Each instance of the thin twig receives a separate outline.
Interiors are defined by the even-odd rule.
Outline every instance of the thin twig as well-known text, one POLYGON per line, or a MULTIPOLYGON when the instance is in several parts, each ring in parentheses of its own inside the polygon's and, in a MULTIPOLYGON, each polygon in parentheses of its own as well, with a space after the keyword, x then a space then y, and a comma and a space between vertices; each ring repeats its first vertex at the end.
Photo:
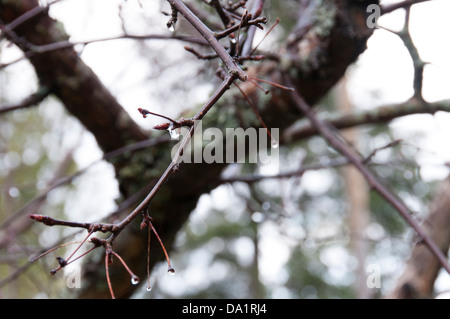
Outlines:
POLYGON ((243 17, 240 23, 220 32, 215 32, 214 34, 217 39, 220 39, 225 37, 238 30, 243 27, 252 26, 256 26, 262 29, 262 28, 260 24, 264 24, 268 22, 266 17, 260 17, 255 19, 247 20, 245 15, 243 17))
POLYGON ((431 0, 413 0, 415 1, 409 0, 405 0, 400 2, 382 6, 381 9, 381 14, 386 14, 394 11, 398 9, 407 8, 411 7, 413 5, 418 3, 430 1, 431 0))
POLYGON ((13 111, 20 109, 26 108, 37 105, 41 102, 47 97, 49 96, 49 90, 43 87, 41 87, 38 91, 32 94, 26 98, 21 102, 17 104, 9 105, 1 107, 0 108, 0 114, 1 114, 13 111))
POLYGON ((169 4, 173 7, 177 9, 186 19, 205 39, 219 56, 224 63, 227 68, 229 73, 236 74, 241 81, 245 81, 247 79, 247 75, 236 63, 216 37, 214 33, 195 15, 192 12, 181 0, 168 0, 169 4))
MULTIPOLYGON (((121 222, 117 224, 113 230, 113 235, 110 241, 114 240, 114 239, 122 229, 128 225, 134 218, 142 212, 147 210, 150 203, 157 193, 174 171, 178 170, 180 159, 186 146, 187 146, 194 132, 195 128, 193 125, 183 139, 174 157, 171 162, 152 189, 143 201, 125 218, 121 222)), ((193 118, 193 120, 201 120, 206 114, 224 94, 236 78, 236 76, 228 75, 216 91, 197 113, 193 118)))
MULTIPOLYGON (((397 104, 385 105, 373 109, 357 111, 347 114, 329 114, 318 115, 322 121, 326 122, 334 127, 338 129, 343 129, 363 125, 381 123, 385 123, 394 119, 414 114, 434 114, 439 111, 450 112, 450 100, 445 100, 429 103, 413 98, 405 102, 397 104)), ((285 142, 291 142, 310 137, 318 134, 318 128, 306 121, 286 131, 281 138, 285 142)))
POLYGON ((67 40, 61 41, 40 45, 34 45, 30 51, 24 52, 24 55, 9 62, 0 64, 0 69, 5 68, 37 54, 41 54, 63 49, 72 48, 76 46, 85 46, 91 44, 102 42, 125 39, 138 40, 136 41, 155 40, 177 40, 202 45, 206 45, 209 43, 202 38, 189 36, 171 34, 173 35, 165 35, 155 34, 141 35, 123 34, 123 35, 104 37, 95 39, 75 41, 67 40))
POLYGON ((115 299, 115 296, 113 291, 109 273, 109 265, 111 261, 111 255, 112 251, 111 247, 107 247, 106 249, 105 256, 105 267, 107 282, 111 296, 112 299, 115 299))

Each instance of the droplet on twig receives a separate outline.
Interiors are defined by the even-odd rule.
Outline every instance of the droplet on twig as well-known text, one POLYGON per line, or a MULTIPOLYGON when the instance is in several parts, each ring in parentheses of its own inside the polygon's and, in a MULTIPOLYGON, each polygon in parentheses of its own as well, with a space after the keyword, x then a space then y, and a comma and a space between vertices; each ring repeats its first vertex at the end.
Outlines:
POLYGON ((137 285, 138 284, 140 280, 138 276, 132 276, 131 281, 131 282, 133 285, 137 285))
POLYGON ((149 292, 153 289, 152 288, 151 286, 147 286, 146 289, 147 292, 149 292))
POLYGON ((273 139, 272 138, 272 142, 271 145, 273 149, 277 149, 279 146, 279 142, 277 140, 273 139))
POLYGON ((175 270, 171 265, 168 269, 168 274, 172 276, 175 275, 175 270))
POLYGON ((172 140, 178 140, 180 136, 181 130, 181 128, 174 128, 173 125, 170 125, 168 129, 170 135, 172 140))

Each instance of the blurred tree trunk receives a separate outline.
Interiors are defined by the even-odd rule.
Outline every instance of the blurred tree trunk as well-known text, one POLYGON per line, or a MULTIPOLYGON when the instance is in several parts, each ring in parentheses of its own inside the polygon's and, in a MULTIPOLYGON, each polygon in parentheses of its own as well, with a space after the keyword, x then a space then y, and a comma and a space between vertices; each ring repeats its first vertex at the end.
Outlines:
MULTIPOLYGON (((367 299, 371 297, 371 293, 366 282, 367 274, 365 268, 365 263, 368 251, 367 241, 365 239, 365 231, 369 222, 369 190, 366 181, 360 172, 354 166, 348 166, 343 168, 343 176, 345 180, 346 200, 348 207, 348 226, 350 234, 350 249, 358 263, 355 275, 354 289, 356 297, 360 299, 367 299)), ((344 113, 350 114, 354 108, 348 97, 345 78, 338 84, 336 92, 336 100, 338 108, 344 113)), ((357 148, 360 141, 358 128, 351 128, 342 132, 343 137, 352 145, 357 148)))
MULTIPOLYGON (((323 2, 302 0, 299 5, 298 22, 287 42, 280 45, 280 63, 261 63, 259 67, 248 72, 281 83, 280 71, 289 73, 296 81, 296 88, 311 105, 322 98, 344 74, 346 70, 366 48, 366 41, 373 31, 366 26, 367 5, 378 1, 340 1, 336 0, 323 2)), ((39 54, 32 52, 32 47, 26 44, 41 45, 69 39, 62 26, 44 11, 13 30, 17 37, 9 35, 10 40, 30 55, 29 59, 36 71, 41 85, 47 87, 51 93, 60 99, 70 113, 80 121, 95 137, 102 150, 106 152, 146 139, 154 137, 152 133, 143 131, 129 116, 103 84, 71 47, 39 54)), ((218 182, 224 164, 186 164, 171 178, 151 204, 151 214, 167 248, 171 248, 177 233, 186 221, 194 208, 200 195, 213 189, 218 182)), ((111 161, 115 168, 123 198, 129 197, 145 186, 155 182, 169 163, 172 144, 163 144, 143 151, 128 153, 111 161)), ((146 262, 146 232, 139 229, 139 219, 120 234, 114 248, 137 274, 145 274, 146 262)), ((274 90, 269 101, 262 106, 261 114, 268 126, 280 128, 280 132, 301 117, 286 91, 274 90)), ((110 298, 102 263, 103 257, 99 263, 89 262, 83 267, 85 274, 81 298, 110 298)), ((7 24, 39 4, 37 0, 23 0, 11 1, 1 0, 0 5, 0 19, 7 24)), ((135 289, 119 262, 115 262, 111 267, 112 282, 116 297, 121 298, 129 297, 135 289)), ((210 126, 221 125, 216 122, 218 111, 215 107, 205 119, 210 126)), ((152 260, 152 266, 163 257, 161 253, 152 260)), ((153 252, 162 251, 155 246, 153 252)), ((257 93, 249 91, 256 98, 257 93)))
MULTIPOLYGON (((427 247, 421 243, 417 243, 414 247, 403 273, 399 279, 395 288, 387 298, 397 298, 401 299, 408 298, 428 298, 432 297, 434 284, 440 270, 441 266, 437 259, 432 255, 427 247)), ((436 194, 431 204, 429 214, 422 224, 424 228, 446 256, 450 247, 450 176, 440 185, 440 189, 436 194)))

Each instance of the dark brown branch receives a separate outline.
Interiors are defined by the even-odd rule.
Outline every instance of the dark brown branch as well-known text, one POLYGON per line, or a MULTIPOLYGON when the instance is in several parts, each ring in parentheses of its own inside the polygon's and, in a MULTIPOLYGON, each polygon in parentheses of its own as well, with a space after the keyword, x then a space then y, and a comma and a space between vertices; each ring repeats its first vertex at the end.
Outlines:
POLYGON ((209 60, 214 59, 218 57, 218 55, 217 53, 213 53, 203 54, 199 52, 195 49, 191 47, 185 46, 185 50, 192 53, 199 59, 209 60))
POLYGON ((213 6, 223 23, 226 28, 227 28, 231 27, 234 23, 234 21, 230 14, 223 8, 219 0, 211 0, 210 3, 211 6, 213 6))
POLYGON ((409 53, 413 63, 414 73, 413 83, 414 95, 417 99, 423 100, 422 95, 423 79, 423 75, 425 63, 421 59, 418 51, 413 42, 410 32, 409 28, 410 12, 410 6, 405 7, 406 15, 404 25, 401 31, 396 32, 384 27, 379 27, 393 33, 400 37, 403 42, 409 53))
MULTIPOLYGON (((450 100, 446 100, 430 103, 414 98, 403 103, 381 106, 375 109, 351 112, 351 114, 345 114, 325 115, 319 119, 338 129, 344 129, 362 125, 382 123, 386 123, 394 119, 415 114, 434 114, 439 111, 450 112, 450 100)), ((295 124, 292 128, 285 131, 281 138, 284 143, 288 143, 312 136, 318 134, 318 129, 309 122, 305 121, 299 124, 295 124)))
POLYGON ((90 232, 94 232, 98 231, 103 232, 112 232, 116 229, 114 224, 96 223, 84 223, 65 221, 52 218, 52 217, 35 214, 30 214, 29 216, 30 218, 47 226, 61 226, 79 228, 83 228, 89 230, 90 232))
POLYGON ((315 164, 306 166, 299 169, 288 172, 272 175, 261 175, 241 176, 225 178, 221 179, 221 183, 231 183, 242 182, 246 183, 251 184, 264 180, 271 179, 280 179, 296 177, 301 177, 305 173, 309 171, 318 170, 335 167, 337 167, 349 164, 349 160, 345 158, 338 158, 326 164, 315 164))
POLYGON ((41 87, 38 91, 32 94, 26 98, 21 102, 17 104, 9 105, 1 107, 0 108, 0 114, 9 112, 20 109, 26 108, 37 105, 44 100, 48 96, 50 92, 45 88, 41 87))
POLYGON ((234 25, 231 27, 225 30, 219 32, 215 32, 214 36, 218 39, 220 39, 225 37, 238 30, 238 29, 254 25, 255 26, 261 29, 263 27, 259 24, 263 24, 267 23, 267 18, 265 17, 258 17, 260 18, 252 19, 246 19, 244 18, 240 24, 234 25))
POLYGON ((154 40, 177 40, 196 44, 201 45, 206 45, 209 43, 201 38, 174 34, 170 35, 166 35, 154 34, 143 35, 123 34, 123 35, 104 37, 96 39, 75 41, 66 40, 62 41, 59 41, 42 45, 34 45, 31 49, 31 51, 26 51, 23 56, 16 59, 10 62, 0 64, 0 69, 2 69, 37 54, 41 54, 53 51, 60 50, 68 48, 72 48, 78 45, 82 45, 85 46, 91 44, 109 41, 125 39, 135 40, 139 41, 154 40))
MULTIPOLYGON (((318 130, 323 137, 338 151, 350 161, 360 172, 364 177, 369 185, 374 190, 391 205, 395 208, 409 225, 413 228, 420 238, 427 246, 440 263, 450 275, 450 267, 444 254, 436 244, 421 227, 413 217, 408 207, 399 199, 383 184, 377 178, 366 166, 366 165, 359 155, 353 150, 332 130, 328 124, 318 119, 311 108, 296 91, 292 95, 297 107, 298 107, 318 130)), ((287 80, 290 86, 292 85, 290 80, 287 80)))
MULTIPOLYGON (((138 215, 147 210, 152 200, 160 189, 168 179, 173 172, 177 171, 180 164, 178 159, 182 156, 184 149, 190 140, 194 132, 195 127, 193 125, 190 129, 188 134, 186 134, 169 166, 166 169, 150 192, 142 202, 125 218, 118 224, 114 230, 114 235, 109 241, 113 241, 120 231, 128 225, 138 215)), ((224 94, 229 89, 231 84, 235 81, 237 75, 234 76, 230 75, 226 77, 220 86, 194 117, 193 120, 201 120, 214 105, 224 94)))
MULTIPOLYGON (((328 163, 321 163, 308 165, 292 171, 273 175, 262 175, 240 176, 226 178, 222 178, 221 181, 223 183, 228 183, 243 182, 251 184, 264 180, 269 179, 280 179, 296 177, 301 177, 305 172, 311 171, 332 168, 344 166, 350 164, 348 158, 343 157, 341 158, 337 158, 332 160, 328 163)), ((368 165, 371 161, 374 156, 380 151, 394 146, 400 143, 402 140, 396 140, 391 142, 384 146, 375 149, 367 156, 363 160, 364 163, 368 165)))
POLYGON ((242 81, 246 81, 247 75, 235 62, 222 45, 215 36, 215 34, 195 15, 192 12, 182 1, 178 0, 168 0, 171 6, 173 7, 181 13, 191 25, 195 27, 200 34, 205 38, 224 63, 228 70, 232 74, 236 74, 238 78, 242 81))
POLYGON ((409 8, 413 5, 418 3, 430 1, 431 0, 414 0, 416 1, 408 0, 403 0, 405 1, 401 1, 401 2, 383 6, 381 8, 381 14, 386 14, 394 11, 400 9, 409 8))
POLYGON ((9 23, 8 22, 7 28, 11 30, 12 30, 18 27, 24 23, 35 17, 40 14, 48 10, 50 6, 56 3, 62 1, 60 0, 54 0, 50 2, 45 6, 36 6, 19 16, 9 23))

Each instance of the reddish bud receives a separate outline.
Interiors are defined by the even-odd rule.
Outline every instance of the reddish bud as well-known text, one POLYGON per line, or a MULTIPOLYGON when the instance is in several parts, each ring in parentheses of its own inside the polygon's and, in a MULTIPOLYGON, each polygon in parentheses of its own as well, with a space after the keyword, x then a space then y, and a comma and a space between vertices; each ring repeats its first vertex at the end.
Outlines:
POLYGON ((145 119, 149 113, 149 111, 145 109, 139 108, 138 109, 138 110, 142 115, 145 119))
POLYGON ((38 222, 40 222, 46 225, 51 226, 55 225, 55 220, 48 216, 41 215, 37 214, 29 214, 29 218, 30 218, 38 222))
POLYGON ((153 127, 153 129, 160 130, 167 130, 170 126, 170 124, 168 123, 161 123, 163 124, 159 124, 153 127))
POLYGON ((29 218, 30 218, 36 221, 41 222, 43 221, 44 217, 43 215, 33 214, 29 214, 29 218))

